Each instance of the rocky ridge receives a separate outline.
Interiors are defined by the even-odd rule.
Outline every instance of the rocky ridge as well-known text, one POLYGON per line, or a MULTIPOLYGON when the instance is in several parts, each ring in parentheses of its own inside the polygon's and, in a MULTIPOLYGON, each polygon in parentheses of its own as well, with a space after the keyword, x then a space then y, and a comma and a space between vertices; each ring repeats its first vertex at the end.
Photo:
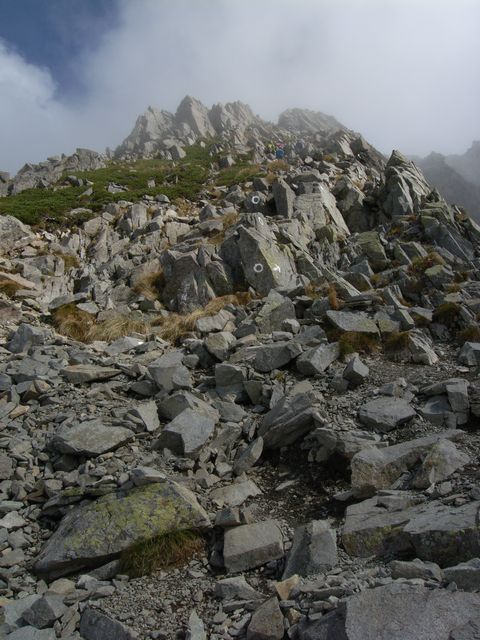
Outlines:
POLYGON ((274 130, 259 122, 240 102, 207 110, 188 97, 174 115, 149 109, 117 154, 165 153, 213 140, 208 184, 198 200, 172 202, 163 194, 110 203, 76 227, 48 231, 30 228, 11 216, 0 216, 0 586, 3 635, 11 640, 125 638, 351 640, 386 638, 450 640, 479 637, 480 561, 478 460, 480 404, 479 252, 480 226, 433 190, 419 169, 396 150, 387 161, 362 138, 323 116, 291 109, 274 130), (222 161, 234 168, 248 151, 264 172, 229 185, 218 184, 222 161), (270 146, 275 135, 285 141, 286 161, 277 162, 270 146))

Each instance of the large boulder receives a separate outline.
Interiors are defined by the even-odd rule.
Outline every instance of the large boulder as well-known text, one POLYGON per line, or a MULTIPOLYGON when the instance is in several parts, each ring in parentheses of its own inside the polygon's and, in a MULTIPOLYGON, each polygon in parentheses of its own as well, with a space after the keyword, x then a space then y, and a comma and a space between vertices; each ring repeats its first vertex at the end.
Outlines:
POLYGON ((315 420, 322 424, 321 418, 316 411, 313 405, 314 397, 313 393, 300 393, 293 396, 283 396, 279 401, 264 417, 259 430, 259 435, 262 436, 265 448, 275 449, 290 445, 313 429, 316 425, 315 420))
POLYGON ((133 431, 124 427, 108 426, 100 419, 95 419, 72 425, 62 425, 56 432, 50 441, 50 448, 62 453, 95 457, 114 450, 133 439, 134 435, 133 431))
POLYGON ((409 421, 415 417, 416 413, 412 406, 406 400, 399 398, 382 396, 367 402, 360 407, 358 414, 359 419, 362 424, 377 431, 384 432, 390 431, 396 427, 409 421))
POLYGON ((328 522, 317 520, 299 527, 295 531, 292 547, 289 553, 285 569, 283 575, 283 580, 296 574, 305 577, 327 571, 336 565, 338 559, 337 555, 336 532, 328 526, 328 522))
POLYGON ((102 497, 95 501, 72 510, 66 515, 37 558, 34 567, 35 572, 45 578, 51 580, 74 572, 99 566, 117 558, 125 551, 137 544, 162 535, 185 529, 201 529, 209 526, 208 516, 189 490, 172 481, 164 481, 135 488, 127 492, 119 491, 102 497))
POLYGON ((347 508, 345 524, 342 533, 342 540, 345 550, 351 555, 363 557, 374 555, 380 556, 391 554, 408 552, 423 560, 435 562, 441 566, 463 561, 479 555, 480 549, 477 526, 477 514, 480 507, 480 503, 475 501, 453 508, 436 501, 425 504, 409 506, 403 509, 396 506, 385 509, 385 496, 378 496, 347 508))
POLYGON ((0 253, 6 252, 13 248, 17 242, 22 241, 27 242, 34 239, 34 235, 29 227, 13 216, 7 215, 0 215, 0 253))
POLYGON ((404 473, 410 470, 421 461, 423 455, 428 451, 441 439, 455 440, 462 436, 464 432, 457 430, 451 430, 382 448, 370 447, 355 454, 351 461, 351 482, 354 492, 358 495, 367 495, 375 492, 380 489, 388 488, 404 473))
POLYGON ((378 335, 379 331, 375 321, 371 319, 363 312, 355 312, 328 310, 326 314, 328 321, 337 329, 344 332, 352 332, 356 333, 369 334, 374 336, 378 335))
POLYGON ((422 586, 399 583, 395 583, 371 589, 367 589, 351 597, 335 611, 310 624, 302 635, 302 640, 456 640, 462 638, 472 640, 479 635, 461 636, 456 634, 458 629, 463 627, 470 621, 478 618, 478 607, 480 603, 480 595, 439 589, 435 590, 422 586))
POLYGON ((225 532, 223 553, 225 566, 229 572, 242 572, 262 565, 270 561, 281 558, 284 554, 283 539, 282 533, 278 523, 274 519, 251 524, 247 524, 230 529, 225 532))
POLYGON ((155 444, 155 448, 167 448, 177 455, 193 458, 197 457, 201 449, 213 434, 216 422, 215 418, 211 416, 194 409, 187 408, 175 417, 163 430, 155 444))
POLYGON ((418 212, 423 200, 431 191, 431 189, 420 170, 416 166, 413 162, 406 159, 399 151, 394 150, 387 164, 385 171, 385 186, 383 196, 383 209, 388 216, 398 216, 411 215, 418 212))

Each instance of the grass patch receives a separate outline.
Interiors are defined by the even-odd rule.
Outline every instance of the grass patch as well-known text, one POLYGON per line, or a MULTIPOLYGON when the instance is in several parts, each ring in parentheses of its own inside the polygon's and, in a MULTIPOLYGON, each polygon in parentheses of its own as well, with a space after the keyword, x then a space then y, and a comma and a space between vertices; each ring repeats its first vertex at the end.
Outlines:
POLYGON ((459 304, 454 302, 445 302, 436 308, 433 313, 433 321, 444 325, 450 328, 454 327, 458 322, 461 318, 460 313, 461 308, 459 304))
POLYGON ((75 304, 71 303, 55 309, 52 315, 53 324, 58 333, 80 342, 88 342, 90 332, 95 324, 95 317, 91 314, 79 309, 75 304))
POLYGON ((345 332, 338 339, 340 351, 340 355, 343 357, 352 353, 371 354, 379 351, 379 345, 377 339, 371 335, 355 332, 345 332))
POLYGON ((228 304, 232 304, 242 306, 251 301, 251 295, 247 292, 240 292, 232 295, 221 296, 210 301, 205 307, 184 315, 175 313, 171 313, 167 316, 157 318, 151 322, 153 327, 158 327, 156 334, 161 338, 174 344, 176 344, 180 338, 195 330, 196 323, 198 319, 216 314, 228 304))
POLYGON ((115 314, 105 321, 97 322, 93 315, 78 308, 74 303, 70 303, 57 308, 52 314, 52 322, 57 332, 74 340, 81 342, 88 343, 97 340, 106 341, 110 342, 124 336, 134 333, 146 333, 149 329, 149 325, 137 317, 115 314))
POLYGON ((410 331, 405 331, 403 332, 393 332, 385 339, 384 343, 384 347, 385 353, 391 353, 389 354, 398 353, 405 351, 408 347, 409 343, 410 331))
POLYGON ((133 578, 152 574, 154 571, 171 567, 184 565, 190 561, 194 555, 203 551, 206 543, 199 534, 187 529, 165 534, 140 543, 123 552, 121 556, 121 571, 133 578))
POLYGON ((330 283, 328 287, 328 291, 327 296, 329 305, 332 310, 337 310, 341 309, 344 305, 343 301, 339 297, 334 283, 330 283))
POLYGON ((79 224, 90 217, 77 215, 73 220, 66 215, 72 208, 87 207, 95 212, 100 210, 108 203, 123 200, 136 202, 146 195, 154 196, 160 194, 166 194, 172 202, 179 198, 195 200, 204 188, 210 174, 212 162, 217 158, 209 153, 213 144, 211 140, 204 148, 199 144, 186 148, 186 157, 176 163, 160 159, 143 159, 132 162, 112 161, 107 167, 87 172, 77 172, 75 176, 93 182, 93 195, 80 198, 86 187, 64 186, 60 183, 48 189, 29 189, 16 195, 0 198, 0 214, 9 214, 30 225, 41 225, 53 228, 67 221, 71 224, 79 224), (120 184, 126 187, 127 191, 113 194, 105 190, 110 182, 120 184), (150 178, 155 178, 156 187, 148 188, 147 183, 150 178))
POLYGON ((430 251, 426 256, 422 257, 414 257, 408 269, 410 273, 415 275, 422 276, 426 269, 436 265, 445 265, 445 260, 435 251, 430 251))
POLYGON ((466 342, 473 342, 477 343, 480 342, 480 327, 477 325, 470 325, 458 333, 457 336, 458 341, 462 344, 466 342))
POLYGON ((265 175, 259 164, 252 164, 244 161, 236 164, 228 168, 220 170, 214 182, 219 186, 233 187, 232 186, 250 181, 257 177, 262 177, 265 175))
POLYGON ((149 273, 137 280, 133 288, 133 290, 137 295, 142 296, 146 299, 152 301, 159 300, 161 293, 165 285, 165 279, 163 269, 155 272, 149 273))
POLYGON ((5 278, 0 279, 0 293, 4 293, 7 297, 11 298, 15 297, 17 292, 22 289, 22 286, 16 282, 5 278))

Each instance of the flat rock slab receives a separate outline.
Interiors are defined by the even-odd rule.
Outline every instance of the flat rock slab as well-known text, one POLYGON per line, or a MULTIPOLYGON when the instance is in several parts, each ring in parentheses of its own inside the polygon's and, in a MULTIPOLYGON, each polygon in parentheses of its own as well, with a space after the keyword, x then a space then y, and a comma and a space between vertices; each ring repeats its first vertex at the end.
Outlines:
POLYGON ((226 531, 224 539, 224 558, 225 566, 229 572, 239 572, 260 566, 272 560, 280 559, 284 554, 283 537, 278 523, 273 519, 252 524, 242 525, 226 531))
POLYGON ((191 458, 195 458, 202 448, 213 434, 215 427, 216 421, 212 416, 193 409, 187 408, 177 415, 163 430, 155 444, 155 448, 167 448, 177 455, 185 456, 191 458))
MULTIPOLYGON (((308 627, 302 638, 306 640, 448 640, 462 636, 456 636, 456 630, 478 617, 478 608, 480 604, 480 595, 458 591, 452 592, 441 589, 433 590, 420 586, 394 583, 372 589, 366 589, 359 594, 351 597, 340 608, 308 627)), ((470 640, 474 640, 475 636, 469 636, 470 640)))
POLYGON ((441 439, 455 440, 460 438, 465 433, 460 430, 448 430, 388 447, 379 448, 373 447, 360 451, 354 455, 351 461, 351 485, 357 495, 366 495, 374 493, 379 489, 389 488, 400 476, 420 462, 422 455, 441 439))
POLYGON ((292 396, 283 396, 275 406, 264 416, 263 421, 259 430, 259 434, 263 439, 265 448, 270 449, 280 448, 291 444, 314 428, 316 426, 314 419, 316 413, 313 405, 314 399, 313 393, 300 393, 292 396))
POLYGON ((160 535, 183 529, 195 529, 206 528, 210 526, 207 514, 198 503, 193 493, 173 481, 165 481, 134 488, 127 493, 118 492, 107 495, 91 503, 72 510, 64 518, 38 557, 35 564, 35 572, 49 580, 63 576, 79 570, 100 566, 119 557, 123 551, 138 543, 160 535))
POLYGON ((342 533, 343 546, 350 555, 362 557, 373 555, 380 556, 408 552, 423 560, 435 562, 441 566, 448 566, 480 555, 480 539, 478 535, 477 519, 480 508, 480 501, 473 501, 459 507, 449 507, 438 501, 409 507, 399 510, 387 510, 381 503, 382 498, 377 496, 347 508, 345 524, 342 533))
POLYGON ((278 368, 283 367, 299 355, 302 351, 301 347, 297 342, 290 341, 288 342, 279 342, 259 347, 256 352, 253 364, 256 371, 266 373, 278 368))
POLYGON ((50 442, 50 447, 62 453, 95 457, 116 449, 129 441, 134 437, 134 433, 130 430, 122 427, 114 427, 105 425, 101 420, 97 419, 70 426, 63 426, 59 428, 50 442))
POLYGON ((375 321, 362 312, 353 312, 343 311, 327 310, 326 315, 331 324, 336 328, 344 332, 350 332, 377 335, 379 334, 379 330, 375 321))
POLYGON ((369 401, 360 407, 358 414, 359 419, 362 424, 381 432, 387 432, 402 424, 407 422, 415 417, 416 413, 412 406, 402 398, 395 398, 383 396, 369 401))
POLYGON ((72 365, 66 367, 61 370, 61 375, 74 384, 79 384, 91 382, 108 380, 122 373, 119 369, 94 365, 82 364, 72 365))

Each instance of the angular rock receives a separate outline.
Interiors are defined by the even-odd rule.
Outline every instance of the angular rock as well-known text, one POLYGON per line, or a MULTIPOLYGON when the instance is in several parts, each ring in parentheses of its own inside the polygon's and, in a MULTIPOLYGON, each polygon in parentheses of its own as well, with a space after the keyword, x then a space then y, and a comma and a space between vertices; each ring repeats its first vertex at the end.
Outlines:
POLYGON ((133 439, 134 434, 131 430, 121 427, 106 426, 100 419, 96 419, 77 424, 61 426, 54 435, 50 442, 50 447, 55 450, 68 454, 91 456, 98 456, 118 448, 133 439))
POLYGON ((326 315, 328 319, 335 328, 345 332, 349 332, 360 333, 370 335, 378 335, 379 331, 375 321, 370 318, 363 312, 355 312, 341 311, 327 310, 326 315))
POLYGON ((229 485, 214 490, 210 492, 210 499, 219 506, 227 505, 232 507, 239 506, 245 502, 250 497, 254 497, 262 493, 256 484, 251 480, 245 480, 247 481, 233 483, 229 485))
POLYGON ((435 563, 429 562, 424 562, 418 559, 415 559, 411 561, 405 561, 395 560, 389 563, 389 567, 393 578, 395 579, 399 578, 414 579, 419 578, 425 580, 432 580, 443 581, 443 573, 439 566, 435 563))
POLYGON ((57 637, 54 629, 43 629, 41 630, 31 626, 23 626, 7 636, 8 640, 56 640, 57 637))
POLYGON ((295 193, 285 181, 280 179, 272 184, 272 191, 278 216, 287 218, 291 218, 293 213, 293 206, 295 199, 295 193))
POLYGON ((369 372, 369 368, 362 362, 358 356, 356 356, 350 360, 343 372, 343 378, 347 380, 352 387, 356 387, 360 385, 368 378, 369 372))
POLYGON ((455 583, 459 589, 467 591, 476 591, 480 590, 480 558, 472 558, 467 561, 454 566, 445 568, 443 573, 446 581, 455 583))
POLYGON ((165 426, 153 447, 159 449, 166 448, 171 450, 174 454, 191 458, 195 458, 201 449, 213 434, 216 422, 213 417, 192 409, 187 408, 175 417, 169 424, 165 426))
POLYGON ((263 438, 260 436, 250 443, 250 445, 240 453, 240 454, 235 460, 233 467, 233 471, 235 475, 240 475, 252 468, 262 455, 264 443, 263 438))
POLYGON ((108 380, 122 373, 120 370, 115 368, 84 364, 77 364, 68 366, 61 370, 61 374, 70 382, 73 384, 79 384, 91 382, 108 380))
POLYGON ((192 611, 189 617, 188 630, 186 636, 186 640, 207 640, 207 636, 205 630, 203 622, 200 618, 195 610, 192 611))
POLYGON ((317 375, 323 373, 340 355, 340 349, 338 341, 309 349, 303 353, 296 361, 296 366, 300 373, 309 376, 317 375))
POLYGON ((28 350, 30 347, 38 345, 44 345, 52 337, 52 331, 44 328, 31 325, 25 323, 21 323, 7 344, 7 349, 13 353, 22 353, 28 350))
POLYGON ((281 640, 284 636, 284 631, 283 616, 276 597, 272 597, 260 606, 253 614, 247 630, 247 640, 281 640))
POLYGON ((102 497, 91 503, 74 509, 66 515, 37 558, 34 568, 36 573, 50 580, 84 569, 100 566, 119 557, 122 552, 140 542, 181 529, 194 529, 205 528, 210 525, 207 515, 190 491, 171 480, 135 488, 128 492, 119 491, 102 497))
POLYGON ((183 365, 183 360, 184 354, 178 350, 167 353, 149 364, 148 369, 150 375, 160 390, 168 392, 177 389, 186 389, 191 388, 192 384, 190 373, 187 368, 183 365))
POLYGON ((80 635, 86 640, 138 640, 138 635, 118 621, 111 618, 100 611, 87 606, 80 619, 80 635))
POLYGON ((265 373, 284 366, 297 357, 302 351, 300 345, 295 342, 291 341, 289 342, 279 342, 259 347, 256 352, 253 364, 254 368, 260 372, 265 373))
POLYGON ((351 480, 352 488, 357 495, 365 496, 373 493, 380 489, 388 488, 404 473, 410 470, 421 461, 422 456, 442 439, 457 440, 465 433, 459 430, 450 430, 387 447, 365 449, 355 454, 351 461, 351 480))
POLYGON ((387 432, 402 424, 403 424, 415 417, 416 413, 412 406, 402 398, 396 398, 380 397, 369 401, 360 407, 358 414, 360 422, 366 426, 381 432, 387 432))
POLYGON ((439 440, 430 450, 423 461, 420 469, 413 480, 413 487, 420 489, 426 489, 432 485, 445 480, 457 470, 463 468, 470 460, 468 455, 462 452, 451 442, 447 440, 439 440))
POLYGON ((336 535, 335 530, 331 529, 326 521, 319 520, 311 522, 296 529, 294 536, 292 547, 287 557, 287 563, 282 578, 285 579, 297 574, 302 577, 305 577, 327 571, 336 565, 338 560, 337 554, 336 535))
POLYGON ((295 306, 290 298, 283 296, 273 289, 267 296, 261 309, 256 317, 256 322, 261 333, 269 334, 275 331, 279 331, 283 329, 283 323, 287 320, 296 318, 295 310, 295 306))
POLYGON ((465 342, 458 354, 458 359, 460 363, 469 366, 476 366, 480 365, 480 343, 465 342))
POLYGON ((263 595, 248 584, 244 576, 234 576, 236 577, 225 578, 218 581, 215 586, 214 594, 217 598, 228 601, 247 600, 245 601, 263 599, 263 595))
POLYGON ((278 523, 274 520, 269 520, 251 524, 244 525, 230 529, 225 532, 223 553, 225 566, 229 572, 242 572, 260 566, 270 561, 281 558, 284 553, 282 534, 278 523))
POLYGON ((23 619, 29 624, 39 629, 43 629, 47 627, 53 626, 54 622, 63 616, 67 609, 67 608, 63 603, 62 597, 58 595, 46 594, 32 604, 23 614, 23 619))
POLYGON ((270 412, 265 415, 259 430, 259 435, 263 437, 265 448, 280 448, 291 444, 303 436, 315 427, 315 419, 317 415, 313 405, 314 398, 312 393, 301 393, 293 396, 283 396, 270 412))
POLYGON ((349 598, 344 605, 331 614, 308 626, 302 637, 307 640, 453 640, 455 629, 466 624, 469 620, 478 616, 477 610, 480 602, 480 596, 459 591, 453 592, 440 589, 432 590, 422 586, 394 583, 371 589, 367 589, 349 598))

